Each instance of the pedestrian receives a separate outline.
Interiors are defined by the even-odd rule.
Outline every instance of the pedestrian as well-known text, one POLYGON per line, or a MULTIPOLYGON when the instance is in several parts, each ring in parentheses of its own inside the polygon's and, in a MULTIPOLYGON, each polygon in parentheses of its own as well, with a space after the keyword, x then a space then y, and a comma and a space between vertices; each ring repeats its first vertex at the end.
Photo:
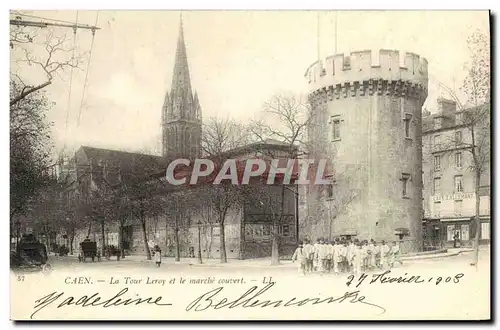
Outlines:
POLYGON ((383 267, 387 267, 388 262, 388 258, 390 250, 390 248, 385 241, 386 240, 382 240, 382 244, 380 248, 380 268, 383 269, 385 268, 383 267))
POLYGON ((321 273, 325 271, 326 250, 326 247, 325 242, 323 238, 321 238, 318 247, 317 245, 316 256, 317 262, 318 268, 317 266, 317 271, 321 273))
POLYGON ((390 254, 390 266, 391 268, 394 267, 394 263, 397 262, 401 264, 402 265, 403 263, 400 258, 400 249, 399 244, 395 241, 393 241, 393 246, 391 247, 390 254))
POLYGON ((335 274, 339 274, 339 272, 342 268, 342 264, 345 256, 345 249, 343 244, 337 239, 333 248, 334 248, 333 257, 333 262, 334 272, 335 274))
POLYGON ((346 271, 350 273, 351 272, 353 271, 353 263, 354 255, 356 248, 356 247, 355 243, 351 240, 348 245, 347 250, 347 269, 346 271))
POLYGON ((332 271, 333 267, 333 263, 334 247, 335 243, 334 240, 330 240, 328 244, 327 245, 327 271, 330 272, 332 271))
POLYGON ((306 262, 305 271, 308 272, 312 272, 313 270, 314 249, 314 246, 312 245, 310 240, 306 238, 305 241, 303 248, 306 255, 306 262))
POLYGON ((342 272, 348 272, 348 261, 349 243, 347 240, 343 240, 343 248, 342 261, 341 266, 342 264, 341 271, 342 272))
POLYGON ((370 239, 370 243, 368 245, 368 250, 367 248, 368 256, 368 268, 371 270, 375 268, 376 264, 376 242, 372 239, 370 239))
POLYGON ((363 254, 364 258, 363 256, 362 270, 364 271, 367 271, 368 269, 368 254, 369 256, 368 249, 368 244, 367 240, 363 240, 361 246, 362 246, 363 254))
POLYGON ((458 248, 459 246, 459 235, 460 237, 459 231, 456 231, 456 232, 453 238, 454 240, 454 248, 458 248))
POLYGON ((292 257, 292 262, 298 261, 298 268, 299 274, 305 275, 306 266, 307 260, 307 256, 303 248, 303 244, 301 241, 296 249, 292 257))
POLYGON ((354 247, 352 259, 353 271, 354 275, 360 275, 362 271, 362 264, 365 256, 365 252, 360 242, 357 242, 357 243, 354 247))
POLYGON ((320 261, 318 258, 318 257, 320 253, 319 251, 321 248, 323 238, 318 238, 316 243, 314 245, 314 250, 313 265, 313 269, 315 272, 320 270, 320 261))
POLYGON ((155 250, 153 251, 155 252, 154 255, 155 260, 157 267, 160 267, 161 263, 161 248, 160 250, 159 246, 156 246, 155 250))

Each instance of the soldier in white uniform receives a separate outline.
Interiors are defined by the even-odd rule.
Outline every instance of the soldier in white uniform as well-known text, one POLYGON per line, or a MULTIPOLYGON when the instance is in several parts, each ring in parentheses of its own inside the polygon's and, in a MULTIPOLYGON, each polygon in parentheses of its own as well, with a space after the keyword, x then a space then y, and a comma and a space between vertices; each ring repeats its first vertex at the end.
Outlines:
POLYGON ((327 255, 327 246, 324 241, 325 240, 321 239, 316 252, 316 256, 318 265, 318 272, 324 272, 325 270, 326 261, 327 255))
POLYGON ((360 242, 358 242, 353 251, 352 266, 353 264, 353 273, 356 275, 360 275, 362 270, 363 261, 365 257, 365 252, 360 242))
POLYGON ((320 260, 318 259, 319 253, 322 243, 322 238, 318 238, 316 243, 315 243, 313 247, 314 247, 313 267, 314 272, 315 271, 319 271, 320 267, 320 260))
POLYGON ((349 272, 352 272, 353 270, 353 260, 356 247, 353 241, 350 241, 350 242, 347 248, 347 270, 345 271, 349 272))
POLYGON ((390 250, 390 260, 389 264, 391 268, 394 267, 394 263, 397 262, 398 262, 402 265, 403 263, 400 258, 400 249, 399 244, 395 241, 393 241, 393 245, 390 250))
POLYGON ((388 265, 388 258, 390 250, 390 248, 384 240, 383 239, 380 249, 380 268, 385 269, 388 265))
POLYGON ((336 240, 336 244, 333 247, 334 250, 333 255, 333 262, 334 272, 335 274, 339 274, 339 272, 342 268, 342 264, 344 260, 346 251, 344 245, 338 240, 336 240))
POLYGON ((306 262, 305 271, 308 272, 312 272, 313 270, 314 249, 314 246, 311 244, 309 239, 305 239, 305 243, 303 247, 304 252, 306 256, 306 262))
POLYGON ((306 266, 307 260, 307 256, 305 251, 304 250, 302 242, 301 241, 299 245, 297 248, 294 253, 292 257, 292 262, 298 261, 298 268, 299 274, 305 275, 306 266))
POLYGON ((369 243, 367 248, 368 256, 368 268, 369 270, 373 270, 376 266, 376 259, 375 242, 372 238, 369 243))

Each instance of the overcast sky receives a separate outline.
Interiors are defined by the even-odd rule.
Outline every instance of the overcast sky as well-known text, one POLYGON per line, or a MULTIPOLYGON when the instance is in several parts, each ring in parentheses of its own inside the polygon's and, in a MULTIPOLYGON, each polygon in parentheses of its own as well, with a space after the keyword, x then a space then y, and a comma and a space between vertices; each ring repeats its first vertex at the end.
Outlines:
MULTIPOLYGON (((88 59, 73 75, 70 102, 68 107, 70 78, 69 70, 46 89, 51 100, 57 103, 48 115, 54 123, 54 138, 57 149, 66 144, 70 148, 87 145, 128 150, 159 151, 161 109, 165 92, 170 89, 179 25, 179 11, 79 11, 78 23, 94 25, 98 13, 97 26, 102 28, 96 32, 89 70, 87 86, 79 124, 77 125, 88 59), (66 114, 69 109, 68 122, 66 131, 66 114)), ((318 12, 287 11, 279 12, 209 11, 205 12, 183 11, 184 32, 193 89, 198 92, 204 119, 212 116, 231 117, 243 121, 259 113, 265 100, 280 91, 306 92, 305 69, 317 59, 318 12)), ((427 108, 435 110, 435 99, 442 93, 433 83, 434 77, 450 86, 458 87, 465 74, 463 68, 468 59, 466 37, 477 29, 489 34, 488 12, 444 11, 410 12, 350 12, 319 12, 320 56, 325 57, 335 52, 335 21, 337 17, 337 53, 369 49, 395 49, 417 53, 427 58, 429 63, 430 87, 427 108)), ((75 22, 77 11, 23 11, 22 13, 40 17, 75 22)), ((90 51, 91 31, 77 30, 77 53, 90 51)), ((68 34, 71 46, 73 36, 71 30, 57 29, 68 34)), ((13 68, 22 64, 12 62, 13 68)))

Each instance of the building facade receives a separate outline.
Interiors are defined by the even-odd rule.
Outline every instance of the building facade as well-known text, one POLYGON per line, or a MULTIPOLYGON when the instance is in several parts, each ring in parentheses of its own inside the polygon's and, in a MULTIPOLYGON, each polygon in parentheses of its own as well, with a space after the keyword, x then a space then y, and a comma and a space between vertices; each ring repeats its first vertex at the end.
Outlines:
MULTIPOLYGON (((476 209, 475 177, 472 155, 468 147, 471 142, 471 131, 464 121, 464 112, 457 110, 456 102, 440 98, 437 103, 439 107, 434 115, 427 111, 423 119, 423 169, 424 187, 423 192, 424 220, 424 233, 427 245, 438 245, 453 246, 456 234, 462 245, 471 245, 476 231, 473 219, 476 209)), ((480 212, 480 243, 487 243, 490 239, 490 188, 491 182, 489 161, 487 161, 479 183, 480 212)), ((483 136, 489 139, 489 132, 480 135, 476 130, 476 137, 483 136)), ((487 147, 489 143, 482 147, 487 147)), ((479 142, 483 143, 481 138, 479 142)))
POLYGON ((309 96, 312 109, 312 116, 309 128, 310 152, 317 159, 328 159, 331 186, 309 186, 302 203, 307 215, 304 220, 310 237, 354 236, 361 239, 394 240, 403 237, 411 250, 421 249, 422 187, 422 163, 421 126, 422 106, 427 96, 428 81, 426 60, 418 55, 390 50, 380 50, 379 54, 368 51, 353 52, 348 57, 342 54, 332 56, 312 64, 305 73, 310 92, 309 96))
MULTIPOLYGON (((78 244, 88 236, 97 242, 99 246, 107 245, 122 246, 128 254, 145 254, 147 244, 150 249, 158 244, 167 256, 176 256, 178 243, 180 257, 195 257, 200 249, 203 258, 219 258, 221 246, 221 226, 209 200, 197 202, 197 189, 203 189, 203 186, 186 186, 181 189, 164 195, 167 200, 180 200, 178 208, 170 202, 166 208, 159 205, 160 212, 146 214, 144 227, 137 210, 125 206, 126 212, 106 212, 111 208, 101 205, 107 194, 115 193, 108 187, 118 187, 126 182, 130 173, 140 173, 144 168, 165 170, 162 157, 82 146, 76 153, 71 162, 71 168, 77 170, 65 170, 71 177, 72 184, 68 185, 67 199, 75 211, 73 216, 81 218, 74 234, 60 232, 56 242, 60 245, 72 244, 73 250, 78 251, 78 244), (76 211, 78 207, 76 200, 80 200, 87 210, 76 211), (87 209, 93 205, 97 206, 96 212, 87 209), (190 201, 181 200, 187 196, 190 201), (178 242, 174 233, 178 232, 178 242)), ((280 255, 290 257, 298 244, 297 187, 293 184, 287 184, 285 188, 283 200, 283 216, 278 213, 281 196, 281 185, 263 185, 258 187, 258 194, 250 194, 243 199, 231 204, 224 221, 224 232, 227 258, 241 259, 271 256, 272 230, 274 217, 279 217, 280 255)), ((279 152, 284 145, 265 143, 258 143, 245 146, 231 152, 232 157, 242 160, 254 158, 257 151, 275 150, 279 152)))

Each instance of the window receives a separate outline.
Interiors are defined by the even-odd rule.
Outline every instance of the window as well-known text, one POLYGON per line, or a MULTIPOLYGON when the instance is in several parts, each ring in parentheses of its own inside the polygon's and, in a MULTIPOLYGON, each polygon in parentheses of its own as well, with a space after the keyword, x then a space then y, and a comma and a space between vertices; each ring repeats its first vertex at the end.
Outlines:
POLYGON ((464 241, 468 241, 469 239, 469 225, 467 224, 462 224, 460 229, 460 237, 459 239, 464 241))
POLYGON ((455 191, 456 193, 463 192, 463 176, 459 175, 457 176, 455 176, 455 191))
POLYGON ((462 143, 462 131, 456 131, 455 134, 455 142, 458 144, 462 143))
POLYGON ((440 129, 442 126, 442 119, 441 117, 437 117, 435 118, 434 119, 434 129, 440 129))
POLYGON ((441 168, 441 157, 440 155, 436 155, 435 157, 434 155, 434 169, 435 171, 439 171, 441 168))
POLYGON ((291 236, 290 229, 290 225, 286 224, 280 226, 280 236, 287 237, 291 236))
POLYGON ((351 63, 350 58, 351 57, 347 56, 343 58, 345 59, 344 60, 343 67, 344 65, 344 70, 347 70, 351 68, 351 63))
POLYGON ((441 206, 441 202, 439 200, 438 202, 434 202, 434 216, 436 217, 440 217, 441 206))
POLYGON ((332 119, 332 129, 333 129, 332 133, 332 137, 334 141, 336 140, 340 140, 341 136, 340 135, 340 118, 336 117, 338 118, 332 119))
POLYGON ((455 229, 455 225, 448 225, 447 228, 447 241, 453 241, 454 239, 455 229))
POLYGON ((271 226, 269 225, 264 225, 263 230, 263 236, 270 236, 271 234, 271 226))
POLYGON ((455 166, 459 168, 463 167, 462 166, 462 154, 461 152, 457 152, 456 154, 455 152, 455 166))
POLYGON ((456 115, 455 120, 456 118, 456 124, 459 125, 457 124, 462 124, 463 122, 463 113, 461 112, 457 112, 456 115))
POLYGON ((401 177, 402 185, 402 197, 409 197, 408 188, 408 182, 410 179, 410 175, 408 174, 403 173, 401 177))
POLYGON ((439 147, 440 143, 440 135, 435 135, 434 138, 434 147, 439 147))
POLYGON ((481 239, 484 240, 489 240, 490 238, 490 223, 488 222, 485 222, 481 223, 481 239))
POLYGON ((454 205, 454 209, 455 215, 460 216, 462 215, 463 200, 455 200, 454 205))
POLYGON ((326 187, 326 197, 329 198, 333 198, 333 193, 334 191, 333 184, 328 184, 326 187))
POLYGON ((410 114, 406 114, 404 120, 403 120, 404 122, 405 138, 411 138, 410 125, 412 117, 412 115, 410 114))
POLYGON ((434 178, 434 194, 439 193, 440 191, 440 178, 438 177, 436 178, 434 178))

